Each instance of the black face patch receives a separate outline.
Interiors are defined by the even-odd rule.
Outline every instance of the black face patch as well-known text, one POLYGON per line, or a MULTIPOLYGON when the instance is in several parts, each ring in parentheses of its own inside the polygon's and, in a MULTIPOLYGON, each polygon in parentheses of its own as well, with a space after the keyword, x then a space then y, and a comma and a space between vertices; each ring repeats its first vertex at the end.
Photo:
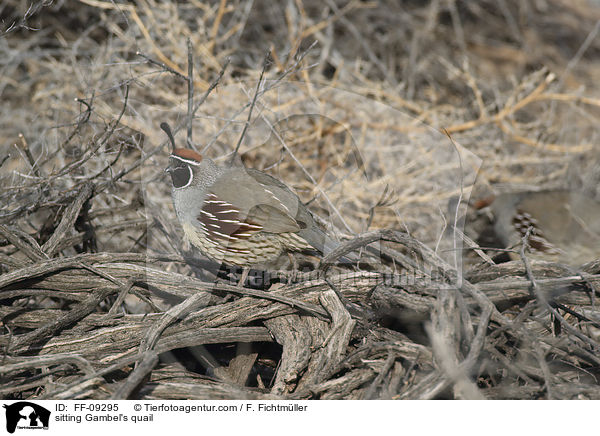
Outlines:
POLYGON ((178 166, 171 170, 170 173, 172 181, 174 188, 180 188, 186 186, 190 183, 192 175, 191 169, 188 165, 184 165, 178 166))

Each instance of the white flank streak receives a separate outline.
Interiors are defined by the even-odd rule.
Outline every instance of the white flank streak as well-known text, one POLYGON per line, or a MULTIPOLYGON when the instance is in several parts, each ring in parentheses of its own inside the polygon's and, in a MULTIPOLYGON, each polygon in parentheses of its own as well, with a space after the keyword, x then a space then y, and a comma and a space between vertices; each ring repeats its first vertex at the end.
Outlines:
POLYGON ((203 214, 204 214, 212 218, 217 218, 211 213, 203 210, 199 211, 203 214))
POLYGON ((211 233, 227 238, 232 238, 232 236, 220 233, 221 232, 212 231, 211 233))
POLYGON ((231 223, 242 224, 239 220, 234 220, 223 219, 219 220, 219 221, 227 223, 231 223))
POLYGON ((218 213, 232 213, 232 212, 236 213, 239 211, 236 209, 228 209, 230 210, 218 211, 218 213))

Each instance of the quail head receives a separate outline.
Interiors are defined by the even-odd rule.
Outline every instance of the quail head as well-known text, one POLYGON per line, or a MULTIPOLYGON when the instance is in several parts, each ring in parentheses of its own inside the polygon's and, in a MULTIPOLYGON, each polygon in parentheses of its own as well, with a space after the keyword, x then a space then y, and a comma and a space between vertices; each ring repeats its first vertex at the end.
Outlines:
POLYGON ((578 193, 564 190, 547 190, 504 193, 496 196, 490 206, 494 217, 494 231, 505 246, 517 244, 531 227, 528 242, 533 257, 573 265, 577 265, 600 258, 600 203, 591 198, 578 193))
POLYGON ((283 183, 271 176, 255 169, 234 166, 222 167, 191 149, 175 148, 174 143, 168 169, 172 182, 172 197, 177 216, 182 226, 186 238, 206 256, 216 261, 238 266, 247 267, 272 261, 284 252, 314 249, 326 255, 339 244, 331 239, 319 228, 310 212, 297 196, 283 183))

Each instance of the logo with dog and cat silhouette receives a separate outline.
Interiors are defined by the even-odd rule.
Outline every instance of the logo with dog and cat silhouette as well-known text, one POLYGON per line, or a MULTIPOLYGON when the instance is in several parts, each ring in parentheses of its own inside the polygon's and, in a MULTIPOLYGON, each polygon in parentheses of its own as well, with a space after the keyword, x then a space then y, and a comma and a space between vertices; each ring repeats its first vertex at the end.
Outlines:
POLYGON ((11 434, 15 432, 15 430, 48 429, 51 412, 43 407, 31 402, 25 401, 21 401, 8 405, 4 405, 6 418, 6 430, 11 434))

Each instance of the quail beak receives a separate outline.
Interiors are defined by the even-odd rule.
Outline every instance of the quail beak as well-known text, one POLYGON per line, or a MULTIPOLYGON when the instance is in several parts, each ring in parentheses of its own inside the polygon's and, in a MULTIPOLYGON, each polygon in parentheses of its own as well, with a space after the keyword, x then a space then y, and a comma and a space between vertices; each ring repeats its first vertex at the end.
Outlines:
POLYGON ((170 167, 168 167, 164 169, 164 173, 170 173, 174 170, 173 168, 169 166, 170 167))

